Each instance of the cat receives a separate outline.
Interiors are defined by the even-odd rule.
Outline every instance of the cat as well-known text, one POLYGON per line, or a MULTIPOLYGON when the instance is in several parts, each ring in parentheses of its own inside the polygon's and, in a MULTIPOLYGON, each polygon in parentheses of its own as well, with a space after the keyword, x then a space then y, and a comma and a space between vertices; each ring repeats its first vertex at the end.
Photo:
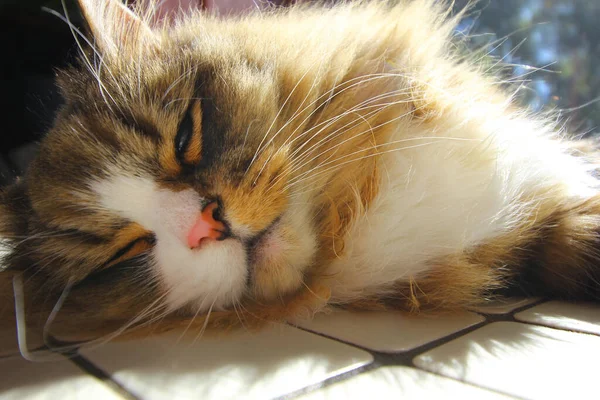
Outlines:
POLYGON ((431 0, 350 2, 334 5, 294 5, 224 19, 197 11, 174 21, 157 21, 141 6, 129 8, 117 0, 78 0, 92 38, 76 35, 83 50, 79 64, 57 73, 65 102, 25 176, 1 192, 0 227, 4 250, 2 279, 14 284, 27 324, 63 340, 82 340, 105 335, 163 331, 181 327, 226 329, 304 317, 336 307, 357 309, 460 310, 491 298, 498 290, 525 287, 528 293, 582 299, 595 298, 599 287, 600 198, 594 150, 569 140, 556 122, 519 107, 513 90, 500 82, 483 62, 461 54, 452 33, 462 14, 452 15, 448 4, 431 0))

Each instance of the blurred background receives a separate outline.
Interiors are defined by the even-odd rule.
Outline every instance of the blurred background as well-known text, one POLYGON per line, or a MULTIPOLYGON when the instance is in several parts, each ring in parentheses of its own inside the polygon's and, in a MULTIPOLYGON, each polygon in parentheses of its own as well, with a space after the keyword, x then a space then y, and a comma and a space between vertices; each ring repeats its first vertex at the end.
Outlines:
MULTIPOLYGON (((548 108, 565 110, 563 115, 572 131, 581 134, 593 134, 600 131, 600 101, 594 101, 600 97, 600 0, 481 0, 464 18, 455 35, 468 36, 468 45, 502 60, 508 67, 506 72, 512 79, 524 81, 528 89, 523 92, 523 102, 537 111, 548 108)), ((0 0, 0 44, 2 51, 0 70, 2 101, 1 113, 2 131, 0 138, 0 185, 7 183, 23 172, 35 151, 35 143, 52 124, 53 116, 61 101, 53 82, 54 70, 68 64, 76 54, 73 38, 67 25, 56 16, 43 10, 43 6, 64 13, 60 0, 0 0)), ((81 27, 81 21, 73 0, 66 0, 67 9, 74 24, 81 27)), ((455 9, 462 9, 470 0, 455 0, 455 9)))
MULTIPOLYGON (((484 47, 490 54, 508 64, 514 79, 523 78, 530 89, 525 93, 524 101, 535 110, 549 108, 567 110, 563 116, 569 119, 570 128, 579 133, 600 131, 600 0, 481 0, 459 26, 459 32, 471 35, 470 44, 475 47, 484 47)), ((454 4, 457 10, 462 9, 470 0, 459 0, 454 4)))

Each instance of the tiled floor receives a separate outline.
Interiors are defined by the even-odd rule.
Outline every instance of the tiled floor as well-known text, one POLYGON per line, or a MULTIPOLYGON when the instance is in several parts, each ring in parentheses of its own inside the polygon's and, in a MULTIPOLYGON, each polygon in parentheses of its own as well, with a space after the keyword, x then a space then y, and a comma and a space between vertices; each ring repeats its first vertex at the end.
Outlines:
POLYGON ((279 326, 254 334, 242 331, 222 337, 205 336, 194 342, 180 340, 179 333, 132 342, 114 343, 95 349, 82 350, 74 359, 42 363, 31 363, 17 356, 0 358, 0 399, 55 399, 82 398, 86 400, 101 399, 309 399, 428 398, 497 399, 523 398, 539 399, 594 398, 597 361, 600 357, 600 305, 572 304, 534 299, 515 299, 455 315, 413 317, 391 312, 363 313, 341 312, 319 315, 313 321, 291 326, 279 326))

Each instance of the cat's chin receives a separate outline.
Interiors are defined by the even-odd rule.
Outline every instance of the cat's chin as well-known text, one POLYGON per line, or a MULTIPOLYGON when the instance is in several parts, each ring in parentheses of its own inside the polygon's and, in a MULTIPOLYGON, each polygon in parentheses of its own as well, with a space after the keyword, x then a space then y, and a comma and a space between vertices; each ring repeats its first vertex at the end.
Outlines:
POLYGON ((242 297, 246 289, 246 283, 248 271, 244 246, 239 240, 231 239, 207 242, 198 250, 191 250, 184 245, 176 238, 164 238, 156 242, 155 253, 156 264, 165 293, 165 299, 168 306, 171 310, 188 307, 195 311, 201 311, 225 309, 242 297))

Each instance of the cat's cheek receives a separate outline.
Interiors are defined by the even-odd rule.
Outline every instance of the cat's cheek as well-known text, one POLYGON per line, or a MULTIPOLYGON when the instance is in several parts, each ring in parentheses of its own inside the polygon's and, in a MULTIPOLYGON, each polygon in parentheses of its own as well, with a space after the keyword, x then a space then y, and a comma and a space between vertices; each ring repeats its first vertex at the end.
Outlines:
POLYGON ((299 226, 295 224, 280 224, 271 232, 264 237, 259 244, 256 251, 253 269, 253 280, 252 291, 257 298, 265 300, 273 300, 294 292, 303 287, 304 273, 313 262, 316 249, 316 240, 312 231, 305 226, 299 226))
POLYGON ((159 281, 165 292, 165 300, 169 310, 174 310, 188 306, 195 312, 199 310, 202 312, 211 309, 216 310, 226 308, 241 297, 245 290, 248 271, 245 249, 239 241, 231 239, 220 241, 209 241, 203 244, 202 248, 191 250, 184 245, 176 237, 158 238, 154 251, 154 267, 159 281))
POLYGON ((294 266, 292 260, 288 260, 286 254, 289 250, 289 245, 282 240, 282 238, 275 234, 269 234, 262 242, 257 249, 255 259, 253 279, 253 293, 257 298, 265 300, 271 300, 294 290, 300 286, 302 282, 302 272, 300 266, 294 266))

